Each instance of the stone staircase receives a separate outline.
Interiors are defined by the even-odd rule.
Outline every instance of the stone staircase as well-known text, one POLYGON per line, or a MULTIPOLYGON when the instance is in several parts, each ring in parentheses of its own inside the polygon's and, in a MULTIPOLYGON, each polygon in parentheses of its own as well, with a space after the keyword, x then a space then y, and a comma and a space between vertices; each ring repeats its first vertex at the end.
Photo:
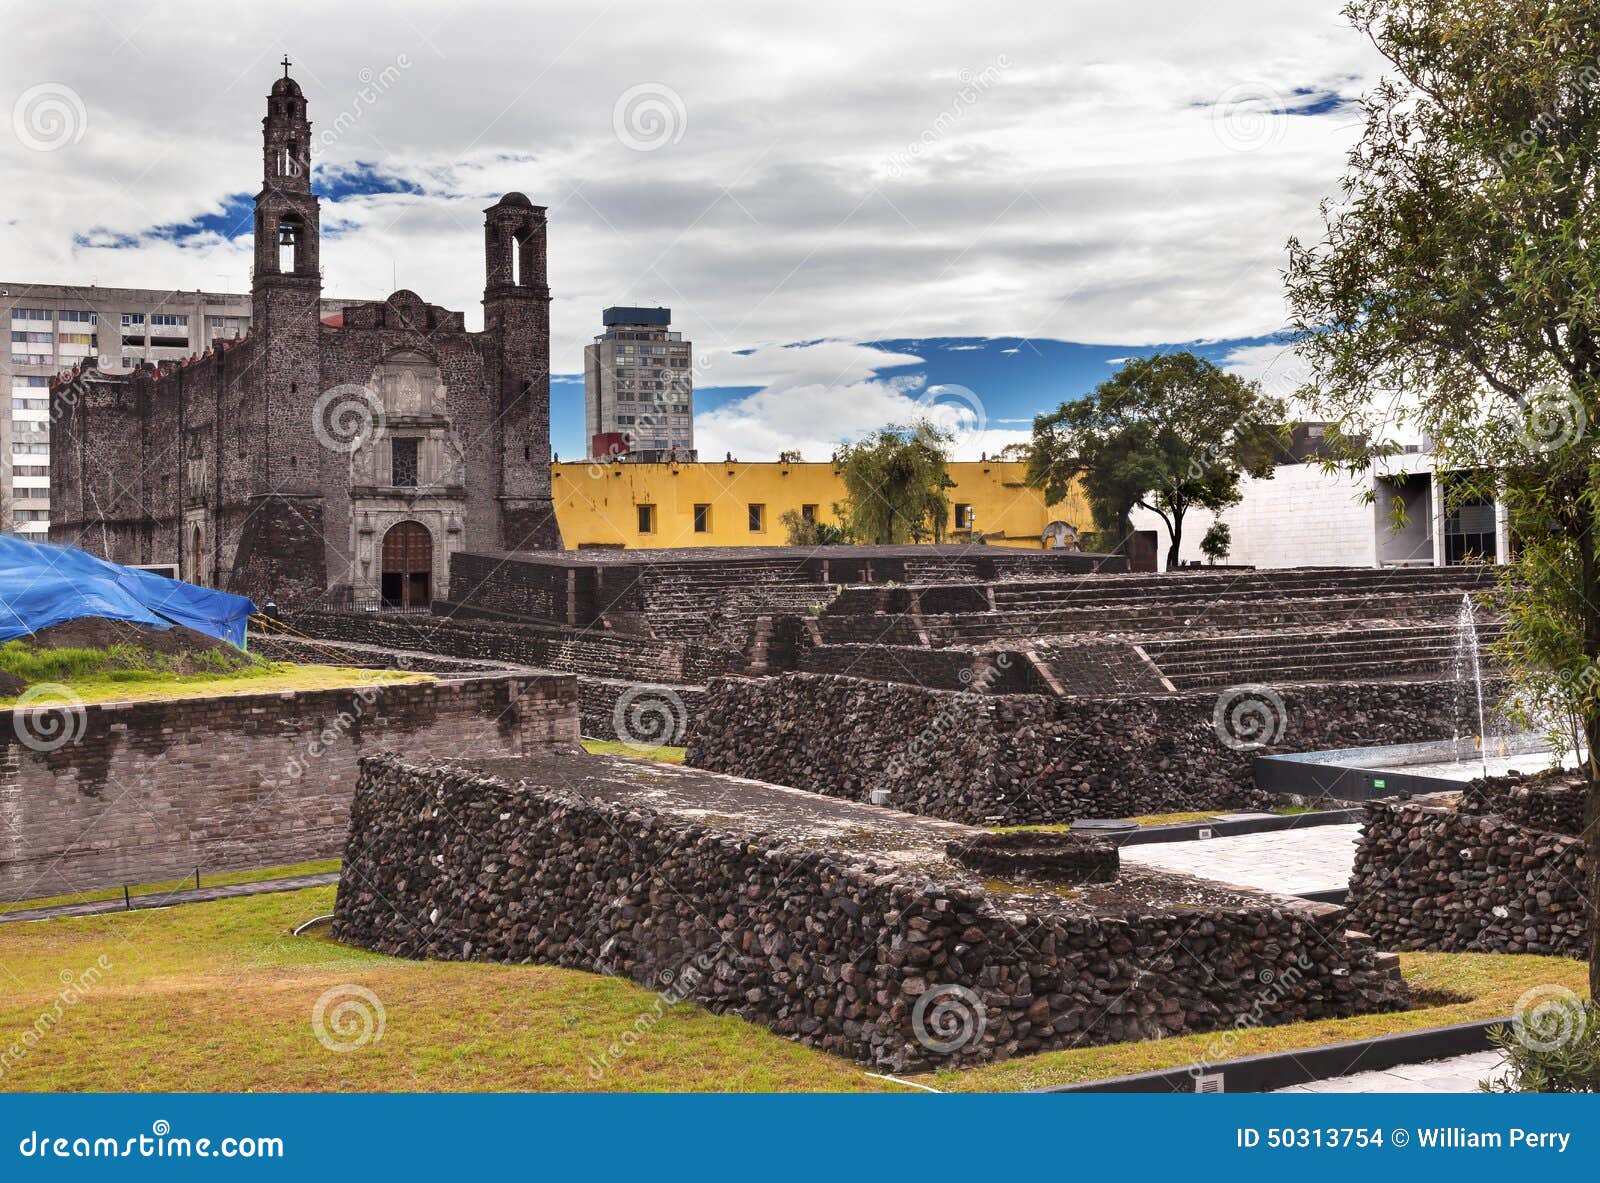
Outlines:
MULTIPOLYGON (((1289 631, 1187 638, 1145 639, 1140 646, 1177 690, 1210 690, 1243 682, 1286 683, 1305 681, 1377 681, 1404 678, 1443 678, 1453 673, 1458 635, 1453 625, 1433 624, 1394 627, 1372 624, 1335 631, 1289 631)), ((1480 646, 1487 647, 1499 634, 1499 624, 1483 621, 1479 627, 1480 646)))
POLYGON ((758 617, 807 613, 816 605, 828 602, 838 590, 834 585, 816 583, 799 560, 760 559, 700 564, 689 562, 652 563, 643 569, 639 577, 643 608, 640 619, 657 639, 716 641, 737 646, 747 643, 758 617))

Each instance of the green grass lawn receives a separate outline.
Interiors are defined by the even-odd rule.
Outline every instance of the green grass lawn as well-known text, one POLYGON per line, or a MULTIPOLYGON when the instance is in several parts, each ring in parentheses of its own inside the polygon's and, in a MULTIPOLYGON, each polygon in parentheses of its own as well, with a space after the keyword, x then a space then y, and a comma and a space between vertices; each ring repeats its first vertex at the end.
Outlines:
POLYGON ((342 947, 323 936, 291 937, 293 926, 333 909, 334 889, 329 887, 163 909, 0 926, 0 1091, 380 1090, 849 1091, 896 1088, 851 1063, 803 1047, 736 1018, 712 1015, 693 1004, 659 1005, 657 995, 627 981, 553 967, 405 961, 342 947), (312 1027, 313 1007, 323 995, 351 985, 371 991, 383 1008, 382 1037, 353 1051, 330 1051, 319 1042, 312 1027), (99 964, 100 982, 58 1013, 65 972, 79 975, 99 964), (50 1016, 37 1044, 6 1060, 5 1051, 43 1016, 50 1016))
MULTIPOLYGON (((212 887, 260 882, 265 880, 338 871, 341 859, 325 859, 251 870, 208 873, 201 867, 200 887, 212 887)), ((120 887, 11 902, 0 902, 0 914, 57 906, 122 899, 124 890, 120 887)), ((135 898, 193 889, 196 883, 192 875, 180 880, 129 886, 129 894, 135 898)))
POLYGON ((672 764, 683 764, 686 748, 679 746, 663 745, 658 747, 640 748, 619 741, 584 738, 581 742, 585 750, 594 754, 605 754, 644 759, 649 759, 672 764))
MULTIPOLYGON (((215 673, 179 674, 161 670, 119 670, 91 673, 56 681, 83 703, 92 703, 225 696, 286 691, 309 691, 434 680, 432 675, 334 666, 263 662, 231 671, 215 673)), ((62 701, 55 697, 42 697, 34 705, 47 706, 62 701)), ((17 697, 0 698, 0 709, 16 705, 17 697)))
MULTIPOLYGON (((293 926, 332 909, 334 890, 328 887, 171 908, 0 926, 0 1091, 374 1090, 859 1091, 898 1088, 861 1066, 785 1040, 757 1025, 687 1004, 659 1005, 656 995, 627 981, 547 966, 405 961, 343 947, 322 936, 293 938, 293 926), (315 1038, 311 1014, 320 997, 355 986, 373 993, 383 1008, 382 1037, 351 1052, 331 1052, 315 1038), (101 979, 77 1001, 62 1003, 63 981, 96 965, 101 979), (5 1050, 42 1023, 43 1035, 18 1055, 5 1050)), ((1535 984, 1561 984, 1583 993, 1586 971, 1577 960, 1523 956, 1415 954, 1402 957, 1409 983, 1436 1005, 1405 1013, 1250 1030, 1226 1035, 1226 1056, 1311 1046, 1510 1013, 1517 996, 1535 984)), ((1189 1064, 1223 1037, 1211 1034, 1042 1054, 989 1067, 925 1075, 917 1080, 947 1090, 1009 1090, 1189 1064)))

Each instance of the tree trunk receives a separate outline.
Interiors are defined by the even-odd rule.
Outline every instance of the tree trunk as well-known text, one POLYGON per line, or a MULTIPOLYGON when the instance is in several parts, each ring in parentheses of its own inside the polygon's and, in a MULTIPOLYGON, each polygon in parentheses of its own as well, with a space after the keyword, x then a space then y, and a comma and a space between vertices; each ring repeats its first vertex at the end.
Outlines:
MULTIPOLYGON (((1584 766, 1587 789, 1583 831, 1586 897, 1586 917, 1589 939, 1589 979, 1591 1000, 1600 1005, 1600 765, 1596 762, 1600 747, 1600 705, 1586 695, 1582 703, 1583 725, 1587 748, 1584 766)), ((1585 657, 1593 664, 1600 653, 1600 584, 1600 566, 1597 562, 1594 514, 1580 503, 1578 510, 1577 548, 1580 562, 1580 596, 1585 657)))
POLYGON ((1177 570, 1181 563, 1180 554, 1182 531, 1182 515, 1174 512, 1171 528, 1171 543, 1167 558, 1166 567, 1168 571, 1177 570))

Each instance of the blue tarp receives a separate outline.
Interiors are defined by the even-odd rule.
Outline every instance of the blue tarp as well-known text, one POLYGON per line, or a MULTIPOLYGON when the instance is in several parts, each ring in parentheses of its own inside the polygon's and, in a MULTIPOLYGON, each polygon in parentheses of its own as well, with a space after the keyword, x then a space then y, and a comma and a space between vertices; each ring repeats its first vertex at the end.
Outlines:
POLYGON ((173 580, 154 573, 110 563, 79 549, 30 542, 12 535, 0 535, 0 642, 26 636, 54 624, 83 617, 97 617, 138 623, 164 630, 175 622, 244 647, 247 618, 256 610, 249 598, 173 580))

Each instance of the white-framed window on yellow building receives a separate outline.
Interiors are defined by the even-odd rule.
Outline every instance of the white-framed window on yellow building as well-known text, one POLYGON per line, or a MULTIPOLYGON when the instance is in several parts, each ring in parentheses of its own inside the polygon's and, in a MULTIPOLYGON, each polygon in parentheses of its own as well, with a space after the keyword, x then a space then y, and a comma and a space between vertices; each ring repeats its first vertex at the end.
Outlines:
POLYGON ((694 533, 709 533, 711 528, 711 506, 707 504, 694 504, 693 511, 694 533))
POLYGON ((748 506, 748 527, 751 532, 765 532, 766 510, 765 504, 751 502, 748 506))
POLYGON ((637 511, 638 532, 642 534, 654 534, 656 526, 656 508, 654 504, 641 504, 636 507, 637 511))

